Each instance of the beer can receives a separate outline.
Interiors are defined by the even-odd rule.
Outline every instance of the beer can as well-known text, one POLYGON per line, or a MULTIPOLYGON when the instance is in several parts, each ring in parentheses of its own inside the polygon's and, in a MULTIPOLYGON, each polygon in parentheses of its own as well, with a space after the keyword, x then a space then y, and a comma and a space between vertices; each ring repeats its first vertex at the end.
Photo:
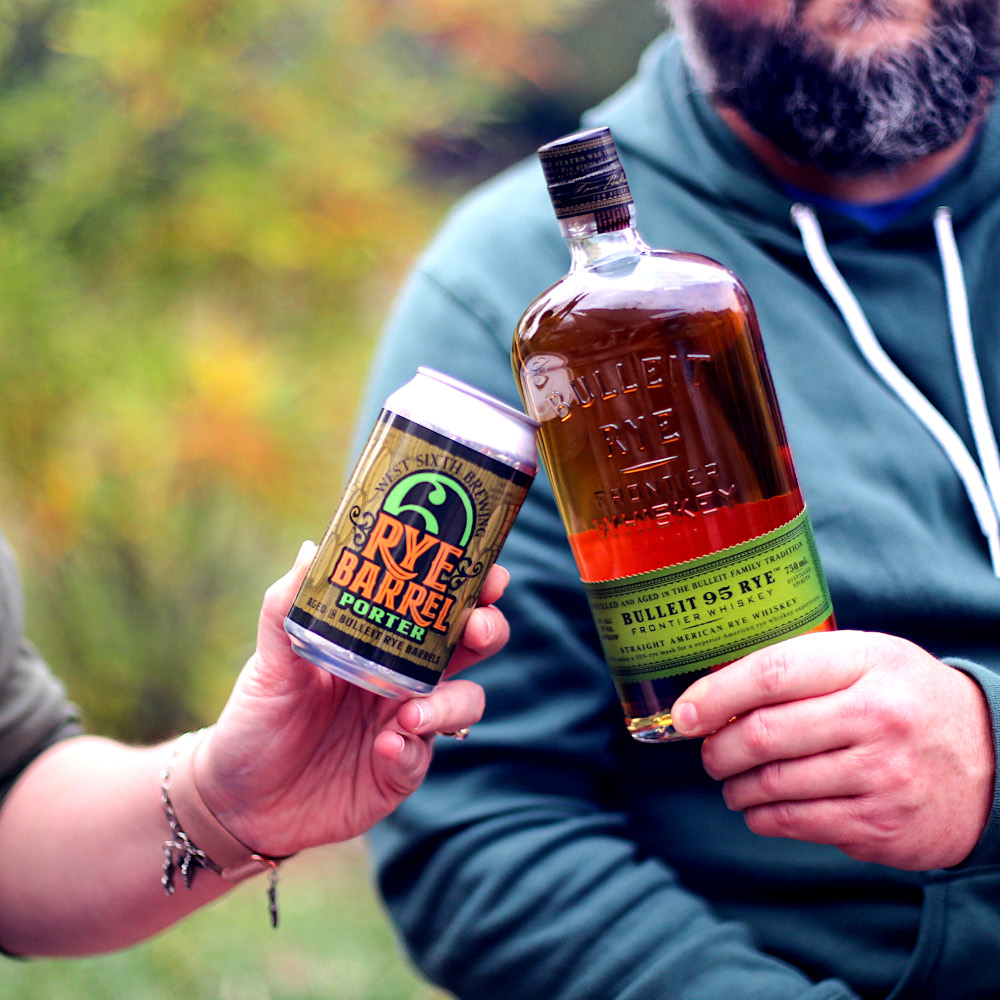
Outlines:
POLYGON ((295 652, 319 666, 376 694, 402 699, 429 694, 440 679, 537 470, 536 422, 520 411, 440 372, 420 367, 414 378, 388 397, 284 623, 295 652))

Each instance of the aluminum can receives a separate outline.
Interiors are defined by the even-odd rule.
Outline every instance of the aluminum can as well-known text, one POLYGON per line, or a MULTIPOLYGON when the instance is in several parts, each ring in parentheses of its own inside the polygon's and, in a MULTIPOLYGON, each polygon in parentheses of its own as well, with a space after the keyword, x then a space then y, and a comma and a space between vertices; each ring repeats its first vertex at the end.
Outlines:
POLYGON ((414 378, 388 397, 286 619, 285 628, 297 653, 324 669, 377 694, 400 699, 430 694, 442 675, 537 470, 536 422, 515 408, 435 370, 420 367, 414 378))

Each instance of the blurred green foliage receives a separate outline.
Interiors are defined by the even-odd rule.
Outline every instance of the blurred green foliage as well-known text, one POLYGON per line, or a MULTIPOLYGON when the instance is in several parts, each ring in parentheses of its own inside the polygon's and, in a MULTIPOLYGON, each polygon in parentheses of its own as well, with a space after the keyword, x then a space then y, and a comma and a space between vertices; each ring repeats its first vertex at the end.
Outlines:
POLYGON ((217 712, 252 643, 262 589, 289 566, 301 538, 320 535, 339 495, 355 408, 375 334, 401 272, 462 186, 574 124, 578 109, 631 72, 636 49, 658 22, 654 1, 620 3, 596 0, 231 0, 4 0, 0 12, 0 521, 19 554, 28 594, 29 633, 61 674, 94 730, 145 741, 201 724, 217 712), (605 29, 609 13, 615 17, 620 59, 605 29), (587 48, 603 55, 596 71, 587 48))

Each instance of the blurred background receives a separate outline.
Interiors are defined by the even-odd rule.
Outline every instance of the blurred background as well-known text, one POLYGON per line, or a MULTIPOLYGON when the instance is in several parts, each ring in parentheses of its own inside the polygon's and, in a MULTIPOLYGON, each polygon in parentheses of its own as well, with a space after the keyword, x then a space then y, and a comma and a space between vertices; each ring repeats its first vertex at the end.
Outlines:
MULTIPOLYGON (((343 485, 355 412, 375 339, 399 279, 448 207, 470 186, 576 126, 579 113, 630 77, 639 53, 665 22, 654 0, 214 0, 0 0, 0 524, 17 552, 27 593, 28 632, 66 683, 90 729, 136 742, 154 741, 203 724, 217 714, 252 644, 262 591, 290 565, 301 539, 321 535, 343 485)), ((92 997, 354 1000, 440 997, 407 970, 369 890, 360 847, 353 843, 290 862, 283 892, 283 928, 274 936, 267 928, 262 887, 248 887, 160 939, 125 955, 80 962, 0 965, 0 995, 16 1000, 92 997)))

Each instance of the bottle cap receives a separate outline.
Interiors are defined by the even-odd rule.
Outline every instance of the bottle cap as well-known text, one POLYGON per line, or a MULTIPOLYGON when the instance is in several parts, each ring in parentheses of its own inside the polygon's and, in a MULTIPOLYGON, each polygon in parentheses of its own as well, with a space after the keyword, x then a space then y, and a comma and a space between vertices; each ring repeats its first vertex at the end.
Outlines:
POLYGON ((601 127, 565 136, 541 147, 538 152, 556 216, 560 219, 594 213, 598 218, 598 230, 603 231, 623 228, 630 225, 632 197, 609 127, 601 127))

